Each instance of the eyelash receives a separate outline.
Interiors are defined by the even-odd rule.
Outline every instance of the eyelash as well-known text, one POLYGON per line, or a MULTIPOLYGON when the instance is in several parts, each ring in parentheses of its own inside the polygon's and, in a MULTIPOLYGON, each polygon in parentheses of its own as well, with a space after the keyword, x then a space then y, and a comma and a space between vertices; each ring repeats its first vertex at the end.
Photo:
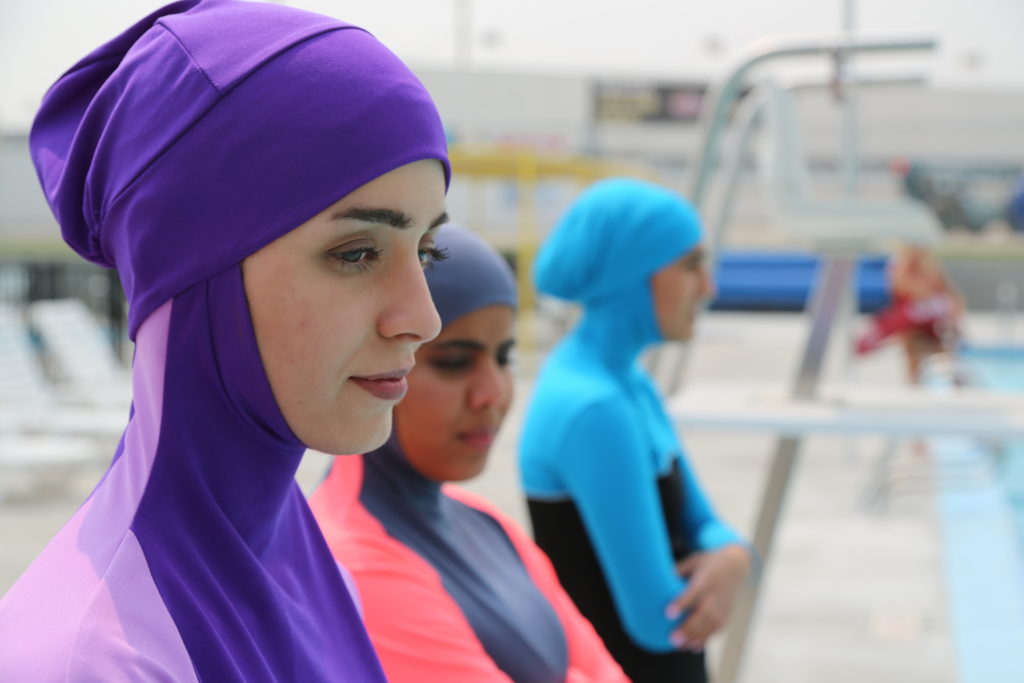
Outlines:
POLYGON ((419 253, 421 265, 426 269, 431 268, 435 264, 445 260, 450 256, 447 248, 430 247, 420 249, 419 253))
MULTIPOLYGON (((478 358, 473 354, 450 357, 440 357, 427 361, 437 370, 450 374, 459 374, 470 369, 478 358)), ((495 358, 497 365, 503 369, 511 365, 513 361, 513 349, 499 351, 495 358)))
POLYGON ((382 251, 371 247, 358 247, 360 248, 333 251, 329 253, 331 257, 346 267, 353 268, 358 272, 362 272, 369 268, 380 258, 382 251), (358 257, 355 259, 350 259, 349 257, 354 255, 358 257))
MULTIPOLYGON (((339 250, 330 252, 331 257, 346 267, 353 268, 358 272, 363 272, 379 260, 382 254, 382 250, 370 247, 361 247, 353 249, 339 250)), ((448 258, 448 252, 447 248, 428 247, 419 249, 418 254, 421 266, 426 269, 448 258)))

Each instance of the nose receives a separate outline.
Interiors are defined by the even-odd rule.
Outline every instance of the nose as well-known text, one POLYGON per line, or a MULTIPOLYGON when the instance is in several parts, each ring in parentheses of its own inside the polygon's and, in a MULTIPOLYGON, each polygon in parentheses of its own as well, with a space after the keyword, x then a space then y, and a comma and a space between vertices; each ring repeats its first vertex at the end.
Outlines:
POLYGON ((388 288, 386 299, 389 304, 378 318, 378 331, 384 338, 405 338, 418 343, 423 343, 431 340, 439 334, 441 327, 441 321, 432 300, 419 258, 403 259, 393 270, 381 285, 388 288))
POLYGON ((471 410, 482 410, 506 405, 510 398, 511 387, 508 369, 499 365, 492 357, 480 363, 468 387, 467 404, 471 410))

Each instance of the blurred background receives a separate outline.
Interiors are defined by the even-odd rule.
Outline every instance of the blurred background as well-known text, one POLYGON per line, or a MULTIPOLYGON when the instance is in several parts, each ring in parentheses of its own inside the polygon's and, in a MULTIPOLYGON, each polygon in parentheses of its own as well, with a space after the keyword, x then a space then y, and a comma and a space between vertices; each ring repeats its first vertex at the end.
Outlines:
MULTIPOLYGON (((519 410, 527 397, 536 367, 574 312, 532 297, 527 274, 536 246, 582 187, 603 175, 629 174, 665 183, 695 201, 711 233, 718 292, 691 348, 651 360, 666 388, 724 381, 788 392, 809 349, 808 331, 826 317, 837 333, 814 377, 822 383, 900 392, 907 372, 895 346, 858 361, 851 352, 852 338, 890 299, 884 268, 896 244, 926 242, 967 302, 965 357, 985 411, 990 392, 1013 397, 1024 390, 1021 299, 1024 292, 1024 4, 1019 0, 721 0, 709 1, 529 0, 287 0, 290 4, 365 26, 411 66, 434 96, 447 128, 454 170, 448 213, 499 246, 520 272, 524 304, 520 327, 519 410), (831 318, 809 305, 825 264, 838 257, 858 260, 849 302, 832 301, 831 318)), ((737 674, 743 681, 920 681, 980 683, 1024 680, 1024 454, 1020 446, 1021 401, 1010 398, 991 433, 915 434, 875 424, 840 434, 808 433, 737 674)), ((0 591, 6 590, 85 496, 108 461, 126 418, 131 350, 117 275, 84 263, 65 246, 39 189, 27 150, 28 127, 47 87, 79 58, 161 4, 153 0, 0 0, 0 591)), ((753 535, 776 433, 714 427, 710 419, 683 427, 695 463, 724 516, 753 535)), ((518 412, 508 421, 491 467, 475 486, 524 520, 514 464, 518 412)), ((318 480, 326 458, 311 453, 299 475, 304 487, 318 480)), ((934 414, 947 423, 951 403, 934 414)), ((938 367, 932 385, 951 377, 938 367)))

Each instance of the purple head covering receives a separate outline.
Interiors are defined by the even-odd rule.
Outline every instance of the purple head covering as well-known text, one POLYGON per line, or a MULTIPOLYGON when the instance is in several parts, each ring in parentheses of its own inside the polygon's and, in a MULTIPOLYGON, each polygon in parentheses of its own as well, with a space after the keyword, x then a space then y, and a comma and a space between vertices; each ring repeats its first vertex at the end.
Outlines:
POLYGON ((49 90, 33 125, 30 142, 39 177, 67 242, 86 259, 118 270, 128 298, 131 336, 156 307, 196 282, 228 268, 377 176, 414 160, 434 158, 447 165, 443 128, 429 95, 413 74, 389 51, 362 29, 325 17, 278 6, 227 0, 184 0, 161 9, 80 61, 49 90))
POLYGON ((69 244, 91 261, 117 267, 130 302, 130 328, 135 341, 132 413, 112 464, 95 491, 0 602, 0 669, 9 680, 375 681, 384 679, 350 593, 292 477, 305 449, 289 428, 275 402, 263 368, 245 298, 240 261, 371 179, 414 160, 437 159, 447 167, 444 133, 431 99, 409 70, 369 34, 343 22, 277 5, 220 0, 185 0, 158 11, 79 62, 48 93, 32 131, 31 148, 43 186, 69 244))
POLYGON ((480 237, 466 228, 453 224, 446 224, 439 229, 436 238, 437 247, 446 251, 446 259, 427 270, 426 277, 432 299, 444 326, 464 315, 483 307, 499 304, 517 308, 517 292, 515 278, 508 264, 497 251, 480 237))

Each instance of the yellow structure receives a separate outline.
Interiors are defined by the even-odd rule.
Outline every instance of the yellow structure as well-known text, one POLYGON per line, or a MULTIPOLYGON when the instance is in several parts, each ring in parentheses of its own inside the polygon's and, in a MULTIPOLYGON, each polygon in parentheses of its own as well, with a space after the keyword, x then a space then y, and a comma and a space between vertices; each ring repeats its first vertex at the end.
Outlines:
POLYGON ((538 243, 536 190, 539 180, 564 179, 577 182, 581 188, 599 179, 614 176, 628 176, 654 179, 654 174, 649 168, 584 156, 544 152, 529 148, 517 147, 507 148, 454 145, 448 152, 454 175, 461 178, 502 180, 514 182, 517 189, 516 267, 520 309, 518 337, 519 347, 527 354, 534 350, 535 342, 532 325, 535 297, 530 275, 538 243))

